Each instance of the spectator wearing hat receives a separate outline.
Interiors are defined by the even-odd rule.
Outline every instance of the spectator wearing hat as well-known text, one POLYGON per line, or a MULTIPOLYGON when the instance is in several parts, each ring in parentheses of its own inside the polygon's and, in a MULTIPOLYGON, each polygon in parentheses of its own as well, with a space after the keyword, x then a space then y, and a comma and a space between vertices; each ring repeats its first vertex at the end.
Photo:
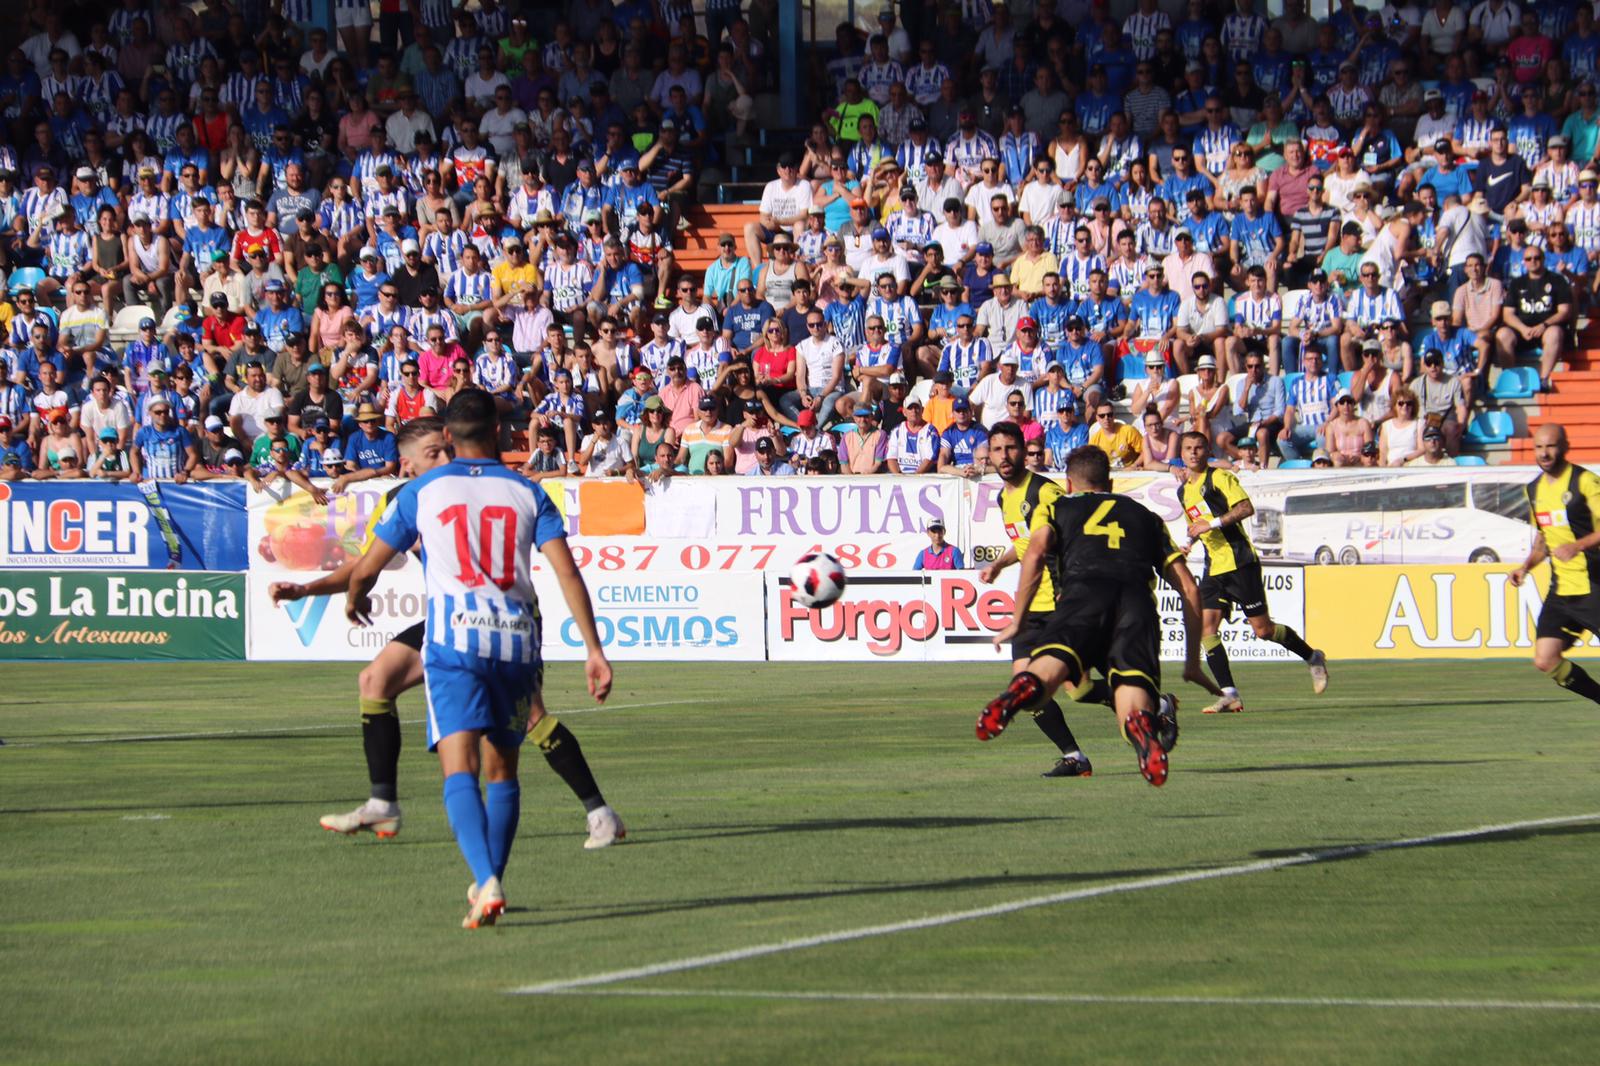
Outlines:
MULTIPOLYGON (((119 439, 117 430, 108 426, 100 429, 92 438, 95 442, 95 449, 89 458, 86 470, 86 475, 97 480, 114 481, 126 480, 131 475, 131 463, 123 441, 119 439)), ((193 475, 197 480, 206 475, 202 468, 197 467, 193 475)))
POLYGON ((268 374, 269 383, 286 396, 292 396, 305 387, 309 367, 313 361, 305 333, 295 330, 283 334, 283 344, 268 374))
POLYGON ((1335 466, 1346 467, 1374 465, 1368 460, 1376 458, 1376 449, 1372 448, 1369 456, 1369 446, 1374 445, 1373 427, 1357 413, 1357 400, 1349 389, 1341 389, 1335 397, 1333 413, 1322 425, 1322 452, 1328 455, 1335 466))
MULTIPOLYGON (((948 400, 949 420, 940 434, 937 469, 941 473, 955 473, 962 476, 977 477, 987 470, 987 430, 975 420, 971 401, 964 396, 950 395, 948 400)), ((947 374, 936 375, 934 392, 929 401, 930 409, 944 401, 947 374)))
POLYGON ((153 422, 140 428, 135 436, 129 464, 129 481, 170 480, 180 483, 186 482, 198 463, 198 450, 189 432, 175 421, 172 404, 164 397, 157 396, 147 405, 153 422))
MULTIPOLYGON (((1028 316, 1028 309, 1025 302, 1015 297, 1011 279, 1004 273, 996 272, 986 279, 992 291, 992 298, 977 302, 973 290, 974 277, 971 273, 964 279, 967 283, 968 301, 978 308, 974 326, 976 333, 986 339, 993 351, 1002 352, 1015 338, 1017 325, 1021 319, 1028 316)), ((979 243, 976 266, 984 266, 986 244, 979 243)))
POLYGON ((785 152, 777 162, 777 177, 764 186, 757 221, 745 224, 744 239, 746 253, 751 263, 761 263, 766 249, 780 230, 789 232, 793 237, 798 235, 811 205, 811 184, 798 178, 798 159, 791 152, 785 152))
POLYGON ((852 415, 853 427, 839 435, 839 449, 841 464, 850 473, 860 475, 883 473, 886 464, 888 435, 878 426, 879 412, 873 403, 860 403, 854 409, 852 415))
POLYGON ((978 421, 987 429, 1012 416, 1008 405, 1013 397, 1020 397, 1024 408, 1031 402, 1031 391, 1020 375, 1020 360, 1016 351, 1007 351, 999 356, 995 372, 982 377, 968 395, 978 421))
POLYGON ((632 448, 628 436, 618 433, 615 414, 609 407, 595 410, 592 420, 592 430, 584 438, 574 457, 583 475, 590 477, 607 477, 624 476, 631 480, 636 480, 636 468, 632 448))
POLYGON ((931 473, 935 471, 942 446, 940 432, 924 419, 924 403, 918 398, 910 395, 900 403, 904 419, 891 429, 886 447, 889 472, 905 475, 931 473))
POLYGON ((776 440, 770 436, 761 436, 754 444, 755 462, 742 472, 745 476, 767 477, 774 476, 790 476, 796 473, 794 467, 786 460, 781 439, 776 440))
POLYGON ((337 426, 327 418, 319 417, 307 427, 307 432, 301 452, 295 466, 309 477, 338 478, 346 472, 341 446, 336 433, 337 426))
POLYGON ((399 470, 399 455, 394 434, 384 427, 384 415, 372 404, 362 403, 355 413, 357 429, 348 435, 342 449, 343 456, 352 469, 335 481, 333 489, 335 494, 343 493, 349 484, 373 478, 394 476, 399 470))
POLYGON ((738 254, 736 241, 732 234, 723 233, 718 236, 718 257, 709 264, 704 275, 704 292, 706 300, 720 311, 725 310, 735 302, 738 287, 748 282, 753 283, 754 273, 750 260, 738 254))
POLYGON ((250 450, 250 465, 258 465, 266 460, 269 449, 273 441, 286 441, 291 450, 293 459, 298 460, 303 443, 302 435, 288 432, 286 409, 282 405, 269 408, 262 412, 262 421, 265 429, 262 435, 256 438, 250 450))
MULTIPOLYGON (((132 394, 144 393, 150 387, 149 371, 152 366, 163 366, 169 369, 175 358, 173 351, 167 343, 157 337, 158 324, 155 318, 147 316, 138 322, 138 335, 124 347, 120 377, 124 387, 132 394)), ((28 349, 18 354, 18 373, 25 372, 26 367, 38 365, 26 357, 28 349)), ((48 345, 48 333, 44 339, 48 345)))
POLYGON ((718 416, 721 405, 715 394, 703 394, 696 403, 697 418, 678 432, 679 447, 676 463, 687 468, 691 474, 708 474, 708 458, 714 453, 721 461, 722 470, 733 468, 734 456, 735 430, 733 426, 722 423, 718 416))
POLYGON ((1289 365, 1299 365, 1302 348, 1313 345, 1322 351, 1325 365, 1331 366, 1341 361, 1341 338, 1344 333, 1344 305, 1338 294, 1334 292, 1326 272, 1319 269, 1309 275, 1307 290, 1296 302, 1283 326, 1282 335, 1283 357, 1289 365))
MULTIPOLYGON (((150 411, 150 403, 159 397, 173 406, 173 420, 181 426, 185 422, 181 398, 173 387, 173 374, 163 365, 150 368, 150 388, 133 398, 133 426, 148 426, 156 420, 150 411)), ((47 363, 40 368, 40 380, 34 396, 34 409, 47 422, 53 408, 64 410, 68 394, 57 387, 53 364, 47 363)))
POLYGON ((1440 427, 1428 425, 1421 432, 1422 453, 1403 464, 1408 467, 1424 467, 1435 466, 1452 467, 1458 465, 1456 459, 1448 451, 1446 434, 1440 427))
POLYGON ((305 370, 305 384, 292 394, 285 408, 289 432, 304 436, 304 431, 319 420, 329 420, 336 427, 342 424, 344 416, 343 400, 339 393, 329 386, 329 370, 319 357, 314 357, 305 370))
POLYGON ((226 453, 233 450, 239 451, 242 459, 245 449, 228 430, 226 422, 220 416, 212 415, 206 418, 197 439, 200 461, 194 476, 198 479, 227 472, 224 460, 226 453))

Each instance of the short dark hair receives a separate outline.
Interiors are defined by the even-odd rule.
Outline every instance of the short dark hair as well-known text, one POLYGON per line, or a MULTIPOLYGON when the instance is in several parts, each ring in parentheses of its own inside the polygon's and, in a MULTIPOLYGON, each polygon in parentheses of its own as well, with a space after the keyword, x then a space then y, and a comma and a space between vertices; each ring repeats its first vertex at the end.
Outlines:
POLYGON ((1021 427, 1014 422, 1008 420, 998 422, 990 428, 989 437, 991 441, 998 436, 1005 436, 1014 439, 1019 446, 1025 444, 1025 438, 1021 427))
POLYGON ((492 449, 497 442, 498 420, 494 399, 485 391, 473 389, 456 393, 450 400, 445 409, 444 421, 453 439, 459 442, 469 442, 492 449))
POLYGON ((1075 489, 1094 491, 1111 491, 1110 459, 1107 453, 1096 445, 1083 445, 1070 452, 1066 458, 1066 472, 1075 489))
POLYGON ((1210 441, 1206 434, 1196 431, 1186 431, 1180 435, 1180 447, 1192 439, 1196 439, 1203 444, 1209 449, 1210 445, 1210 441))

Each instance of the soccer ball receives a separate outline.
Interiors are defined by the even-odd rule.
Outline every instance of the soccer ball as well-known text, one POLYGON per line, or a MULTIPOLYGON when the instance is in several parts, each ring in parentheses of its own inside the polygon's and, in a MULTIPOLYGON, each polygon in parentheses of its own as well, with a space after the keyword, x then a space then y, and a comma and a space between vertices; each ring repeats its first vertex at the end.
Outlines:
POLYGON ((827 553, 811 553, 803 556, 796 562, 790 573, 793 601, 802 606, 815 609, 828 606, 840 598, 846 587, 845 572, 837 559, 827 553))

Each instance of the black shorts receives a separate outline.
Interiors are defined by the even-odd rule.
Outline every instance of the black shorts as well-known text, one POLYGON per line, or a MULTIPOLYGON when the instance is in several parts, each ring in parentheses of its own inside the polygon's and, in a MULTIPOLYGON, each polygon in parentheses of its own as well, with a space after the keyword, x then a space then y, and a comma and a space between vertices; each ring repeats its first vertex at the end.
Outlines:
POLYGON ((1567 648, 1581 640, 1585 632, 1600 632, 1600 592, 1577 596, 1551 594, 1546 597, 1537 622, 1536 635, 1538 639, 1552 638, 1561 640, 1567 648))
POLYGON ((1051 611, 1029 611, 1024 614, 1017 633, 1011 642, 1012 657, 1014 661, 1030 659, 1033 655, 1035 647, 1042 642, 1048 631, 1049 622, 1053 615, 1051 611))
POLYGON ((425 639, 425 622, 419 621, 393 637, 390 642, 400 644, 420 653, 425 639))
POLYGON ((1147 586, 1110 582, 1077 582, 1059 594, 1057 604, 1034 651, 1035 656, 1051 655, 1077 667, 1077 682, 1087 681, 1090 671, 1098 669, 1113 687, 1134 684, 1160 696, 1160 621, 1154 596, 1147 586))
POLYGON ((1207 610, 1220 610, 1226 615, 1230 614, 1233 607, 1237 607, 1246 618, 1254 618, 1268 614, 1261 567, 1259 563, 1251 563, 1224 574, 1214 575, 1208 572, 1198 583, 1203 608, 1207 610))

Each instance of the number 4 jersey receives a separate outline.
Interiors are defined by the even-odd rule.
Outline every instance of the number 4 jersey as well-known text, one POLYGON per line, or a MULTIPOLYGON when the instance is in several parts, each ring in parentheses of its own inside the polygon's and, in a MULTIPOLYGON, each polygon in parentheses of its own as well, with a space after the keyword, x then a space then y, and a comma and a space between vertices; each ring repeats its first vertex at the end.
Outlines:
POLYGON ((1111 493, 1087 493, 1061 498, 1053 504, 1051 521, 1056 539, 1050 555, 1050 568, 1057 588, 1065 588, 1077 583, 1089 585, 1120 584, 1148 586, 1173 560, 1183 558, 1183 553, 1177 549, 1164 522, 1151 511, 1128 497, 1111 493))
POLYGON ((457 459, 408 483, 396 494, 373 533, 396 551, 407 551, 420 537, 428 606, 424 663, 456 666, 470 670, 491 662, 536 662, 539 656, 539 608, 531 577, 531 550, 565 534, 561 515, 545 491, 492 459, 457 459))

